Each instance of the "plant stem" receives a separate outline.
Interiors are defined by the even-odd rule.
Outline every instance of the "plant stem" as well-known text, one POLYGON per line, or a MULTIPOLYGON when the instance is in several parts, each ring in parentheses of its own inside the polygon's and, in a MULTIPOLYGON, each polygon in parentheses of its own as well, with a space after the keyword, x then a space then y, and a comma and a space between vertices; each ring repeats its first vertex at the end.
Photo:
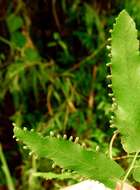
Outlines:
POLYGON ((11 175, 10 174, 10 173, 6 160, 4 156, 4 152, 3 154, 1 143, 0 145, 0 159, 2 163, 2 168, 6 178, 7 184, 9 190, 15 190, 11 175))
POLYGON ((105 46, 106 46, 107 42, 106 40, 102 45, 101 43, 101 46, 96 50, 92 53, 76 64, 68 70, 70 72, 75 70, 81 67, 81 64, 82 66, 85 62, 95 58, 101 51, 105 46))
POLYGON ((117 131, 115 131, 111 139, 109 146, 109 155, 110 159, 113 159, 112 153, 112 149, 114 141, 119 132, 117 131))
POLYGON ((10 41, 5 38, 4 39, 1 35, 0 37, 0 41, 6 44, 11 48, 12 48, 12 45, 10 41))
POLYGON ((132 161, 132 163, 131 163, 129 168, 125 175, 123 180, 121 184, 121 190, 123 190, 123 186, 131 171, 134 167, 135 162, 138 156, 139 152, 136 152, 136 153, 132 161))
POLYGON ((36 155, 33 154, 32 159, 32 167, 34 171, 35 173, 37 169, 36 161, 37 157, 36 159, 36 155))

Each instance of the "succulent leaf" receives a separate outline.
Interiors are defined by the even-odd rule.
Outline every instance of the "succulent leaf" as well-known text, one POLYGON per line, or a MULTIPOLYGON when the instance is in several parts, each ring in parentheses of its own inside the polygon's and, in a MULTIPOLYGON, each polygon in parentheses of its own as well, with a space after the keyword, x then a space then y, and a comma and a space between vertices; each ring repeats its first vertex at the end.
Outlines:
POLYGON ((68 169, 76 171, 79 175, 86 177, 90 179, 94 179, 104 183, 105 184, 110 187, 115 186, 116 180, 120 178, 123 174, 123 170, 122 169, 115 161, 111 160, 108 158, 103 154, 95 151, 96 152, 89 151, 80 146, 80 145, 70 141, 62 138, 50 137, 43 137, 37 133, 33 131, 22 130, 22 129, 16 127, 15 126, 14 131, 15 136, 27 146, 36 154, 40 157, 46 157, 53 160, 56 164, 65 169, 68 169))
POLYGON ((134 21, 132 19, 124 9, 118 17, 111 33, 111 56, 112 54, 111 63, 112 88, 114 96, 116 101, 115 112, 114 110, 115 115, 114 124, 118 129, 118 130, 122 136, 122 144, 126 152, 131 153, 140 151, 140 137, 139 139, 140 131, 140 65, 139 46, 139 42, 137 39, 137 32, 134 21))

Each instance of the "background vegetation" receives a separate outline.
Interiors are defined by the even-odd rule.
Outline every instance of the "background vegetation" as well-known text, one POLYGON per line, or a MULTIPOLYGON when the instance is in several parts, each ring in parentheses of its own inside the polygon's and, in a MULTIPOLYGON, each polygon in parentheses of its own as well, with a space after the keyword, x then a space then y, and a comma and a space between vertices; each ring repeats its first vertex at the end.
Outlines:
MULTIPOLYGON (((2 0, 0 3, 0 83, 0 140, 4 151, 0 150, 1 166, 3 162, 2 156, 6 159, 7 165, 10 171, 12 179, 17 190, 23 190, 27 189, 32 190, 58 189, 68 184, 74 183, 78 178, 66 180, 56 179, 47 180, 40 178, 31 179, 30 175, 33 169, 43 172, 54 171, 60 173, 61 171, 59 167, 52 168, 52 161, 45 159, 38 160, 35 164, 33 157, 29 157, 28 152, 23 151, 23 147, 19 147, 13 138, 13 122, 22 127, 32 128, 44 135, 49 135, 52 130, 56 134, 80 137, 80 141, 85 143, 88 148, 108 151, 108 144, 113 133, 113 129, 109 128, 110 105, 111 101, 107 94, 108 93, 106 76, 107 74, 106 64, 109 60, 108 53, 106 46, 108 44, 109 32, 116 17, 122 9, 126 9, 136 22, 138 30, 140 31, 140 0, 126 0, 122 1, 116 0, 112 1, 94 0, 28 0, 2 0)), ((0 190, 8 188, 4 170, 0 169, 0 190)), ((122 151, 118 139, 113 150, 114 155, 119 155, 122 151)), ((127 163, 123 162, 124 167, 127 163)))

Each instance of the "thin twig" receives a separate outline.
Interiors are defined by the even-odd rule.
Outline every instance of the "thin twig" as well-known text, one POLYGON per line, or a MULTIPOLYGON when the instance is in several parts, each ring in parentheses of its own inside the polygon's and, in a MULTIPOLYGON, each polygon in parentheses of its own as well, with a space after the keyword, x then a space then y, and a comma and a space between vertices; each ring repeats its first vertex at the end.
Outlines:
POLYGON ((10 41, 5 38, 1 36, 0 37, 0 41, 4 43, 10 47, 11 49, 12 47, 12 45, 10 41))
POLYGON ((109 146, 109 155, 110 159, 113 159, 112 153, 112 149, 114 141, 119 132, 117 131, 115 131, 111 139, 109 146))
POLYGON ((113 160, 117 160, 126 159, 134 156, 125 155, 123 156, 113 157, 113 160))
POLYGON ((9 190, 15 190, 13 181, 11 176, 10 173, 6 160, 3 153, 1 143, 0 145, 0 159, 2 164, 2 168, 6 178, 7 184, 9 190))
POLYGON ((56 0, 52 0, 52 10, 55 22, 57 27, 60 33, 61 30, 61 27, 57 13, 56 8, 56 0))
POLYGON ((88 61, 95 58, 105 46, 107 43, 107 41, 106 41, 102 44, 101 45, 97 50, 96 50, 85 58, 82 58, 84 59, 73 66, 73 67, 69 69, 69 71, 73 71, 77 69, 87 61, 88 61))
POLYGON ((129 168, 125 175, 121 184, 121 190, 123 190, 123 186, 131 171, 134 167, 135 162, 138 156, 139 152, 136 152, 136 153, 132 161, 132 163, 131 163, 129 168))

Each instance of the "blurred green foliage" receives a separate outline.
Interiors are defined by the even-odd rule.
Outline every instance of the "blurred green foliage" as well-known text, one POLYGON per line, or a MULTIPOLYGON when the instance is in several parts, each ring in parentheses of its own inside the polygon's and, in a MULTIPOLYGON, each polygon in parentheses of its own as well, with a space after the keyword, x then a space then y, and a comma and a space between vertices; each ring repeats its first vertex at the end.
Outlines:
MULTIPOLYGON (((107 40, 109 36, 109 31, 116 16, 121 10, 125 8, 135 20, 139 28, 140 26, 140 2, 136 0, 95 1, 67 0, 62 0, 58 3, 56 0, 49 1, 45 5, 45 1, 40 2, 37 0, 34 2, 30 0, 25 2, 21 0, 10 1, 2 1, 3 5, 4 15, 0 21, 0 56, 0 96, 1 120, 6 117, 6 121, 14 122, 19 126, 25 126, 29 128, 33 128, 44 135, 48 135, 50 131, 62 134, 67 133, 68 136, 79 136, 82 142, 85 142, 90 148, 94 149, 98 147, 102 150, 108 151, 108 146, 113 130, 108 128, 110 111, 110 100, 107 95, 107 79, 106 81, 107 70, 105 65, 108 61, 108 51, 106 50, 107 40)), ((62 186, 73 181, 67 180, 62 181, 56 180, 47 182, 40 178, 36 180, 30 178, 30 173, 34 166, 34 158, 28 158, 28 150, 27 155, 23 153, 22 147, 19 147, 21 156, 20 177, 16 178, 16 168, 12 169, 13 177, 18 189, 37 189, 58 189, 62 186)), ((43 171, 44 164, 46 168, 45 172, 55 170, 50 167, 52 163, 47 159, 42 160, 38 160, 35 167, 39 171, 43 171)), ((117 141, 114 150, 114 155, 118 155, 121 150, 117 141)), ((4 183, 3 174, 0 170, 0 184, 4 183)), ((0 131, 7 126, 0 123, 0 131)), ((6 142, 10 144, 10 139, 6 142)), ((59 167, 56 171, 60 172, 59 167)), ((6 135, 0 132, 0 135, 6 135)), ((12 146, 10 151, 13 151, 12 146)))

